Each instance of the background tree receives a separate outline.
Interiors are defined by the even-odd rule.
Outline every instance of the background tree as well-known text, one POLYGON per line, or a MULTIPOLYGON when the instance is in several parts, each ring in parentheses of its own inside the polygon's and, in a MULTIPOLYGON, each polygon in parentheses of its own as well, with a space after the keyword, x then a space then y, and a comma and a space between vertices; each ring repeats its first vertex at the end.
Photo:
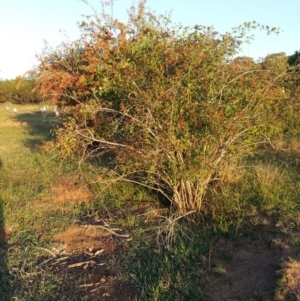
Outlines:
POLYGON ((299 64, 300 62, 300 52, 298 51, 294 51, 296 52, 292 55, 288 57, 288 62, 290 66, 294 66, 299 64))
POLYGON ((42 98, 38 91, 35 90, 35 80, 33 79, 18 77, 14 78, 16 79, 0 81, 0 102, 11 102, 20 104, 29 103, 38 103, 42 101, 42 98))
POLYGON ((254 62, 253 58, 245 56, 241 56, 234 58, 232 62, 231 61, 231 66, 236 69, 238 69, 246 71, 248 70, 248 71, 252 70, 255 66, 256 63, 254 62))
POLYGON ((262 61, 261 63, 263 68, 267 69, 271 71, 272 70, 277 73, 280 74, 280 72, 285 73, 287 70, 289 66, 288 63, 288 56, 283 52, 279 53, 276 53, 267 55, 262 61))
POLYGON ((6 102, 10 102, 12 99, 13 89, 11 81, 7 80, 4 80, 0 81, 0 102, 2 103, 6 102))

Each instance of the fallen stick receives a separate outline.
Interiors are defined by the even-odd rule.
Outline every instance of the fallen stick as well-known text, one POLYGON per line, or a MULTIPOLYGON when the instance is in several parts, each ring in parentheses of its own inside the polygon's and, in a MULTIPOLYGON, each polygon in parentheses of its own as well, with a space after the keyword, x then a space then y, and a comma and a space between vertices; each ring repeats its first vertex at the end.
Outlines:
POLYGON ((34 269, 36 269, 50 262, 51 261, 55 260, 56 258, 57 257, 54 257, 50 258, 35 266, 34 269))
POLYGON ((83 227, 89 227, 94 228, 103 229, 107 231, 113 235, 114 235, 121 238, 128 238, 131 237, 127 234, 120 234, 114 231, 122 231, 122 229, 114 228, 108 228, 104 226, 98 225, 88 225, 83 227))
POLYGON ((62 258, 58 258, 56 259, 57 263, 61 262, 62 261, 69 259, 69 257, 60 257, 62 258))
POLYGON ((80 288, 93 287, 95 285, 92 283, 88 283, 90 284, 79 285, 79 289, 80 288))
POLYGON ((104 249, 102 249, 97 251, 96 251, 94 255, 95 256, 96 256, 104 252, 104 249))
POLYGON ((67 267, 70 268, 80 267, 86 264, 96 264, 96 262, 94 261, 84 261, 86 262, 81 262, 72 264, 67 267))

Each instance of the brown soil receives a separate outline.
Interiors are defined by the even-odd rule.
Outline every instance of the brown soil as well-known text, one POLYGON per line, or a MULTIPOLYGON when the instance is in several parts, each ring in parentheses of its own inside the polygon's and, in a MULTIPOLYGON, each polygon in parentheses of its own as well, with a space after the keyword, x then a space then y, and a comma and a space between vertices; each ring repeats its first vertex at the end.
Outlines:
POLYGON ((72 226, 65 231, 57 234, 53 236, 53 241, 57 241, 64 244, 66 248, 66 252, 71 253, 79 253, 89 249, 102 249, 108 254, 112 254, 115 250, 117 245, 114 240, 108 232, 105 233, 105 230, 101 230, 87 226, 88 227, 78 226, 72 226))
MULTIPOLYGON (((271 224, 254 230, 253 237, 247 239, 243 238, 232 241, 225 240, 220 243, 215 254, 212 258, 207 275, 208 280, 205 293, 208 301, 245 301, 256 300, 269 301, 274 300, 275 291, 278 284, 278 273, 281 261, 287 258, 299 258, 299 248, 290 245, 288 237, 278 233, 275 225, 271 224), (223 267, 223 274, 219 271, 218 267, 223 267)), ((297 272, 300 280, 300 268, 297 272)))
POLYGON ((92 194, 87 185, 80 183, 80 176, 67 178, 61 181, 61 183, 57 185, 52 187, 49 195, 43 197, 41 201, 51 201, 52 204, 58 204, 81 203, 88 202, 92 200, 92 194))
POLYGON ((233 243, 227 243, 225 247, 221 248, 218 252, 218 257, 214 259, 209 277, 210 282, 207 288, 208 295, 211 301, 242 300, 249 300, 257 295, 264 296, 265 300, 272 300, 273 293, 276 283, 276 272, 281 255, 281 251, 269 249, 268 246, 261 246, 257 247, 249 245, 238 246, 233 243), (227 272, 223 274, 218 274, 214 272, 218 266, 223 266, 227 272))
POLYGON ((129 297, 133 298, 136 294, 135 290, 129 288, 118 279, 118 274, 116 270, 110 266, 110 262, 116 253, 120 251, 119 244, 119 239, 113 235, 107 230, 90 226, 85 227, 79 225, 75 225, 62 232, 54 235, 53 242, 59 242, 63 247, 69 256, 67 261, 62 261, 60 265, 53 267, 53 271, 63 276, 63 287, 64 295, 75 295, 81 298, 80 300, 110 300, 119 301, 124 300, 129 297), (81 279, 84 279, 84 283, 80 283, 81 279))
MULTIPOLYGON (((134 298, 136 291, 127 287, 123 282, 119 280, 117 271, 111 267, 111 261, 117 253, 121 252, 120 245, 120 238, 104 228, 107 226, 106 221, 99 220, 98 215, 82 216, 79 223, 68 228, 64 231, 56 234, 52 237, 51 241, 55 250, 62 250, 57 259, 57 263, 53 262, 46 266, 56 274, 60 275, 62 282, 61 290, 63 295, 67 297, 78 298, 78 300, 95 300, 122 301, 129 297, 134 298)), ((88 186, 82 180, 80 176, 75 176, 62 179, 59 184, 52 187, 48 195, 41 197, 43 198, 34 204, 35 208, 49 204, 54 204, 58 207, 81 203, 89 202, 93 200, 93 196, 88 186)))

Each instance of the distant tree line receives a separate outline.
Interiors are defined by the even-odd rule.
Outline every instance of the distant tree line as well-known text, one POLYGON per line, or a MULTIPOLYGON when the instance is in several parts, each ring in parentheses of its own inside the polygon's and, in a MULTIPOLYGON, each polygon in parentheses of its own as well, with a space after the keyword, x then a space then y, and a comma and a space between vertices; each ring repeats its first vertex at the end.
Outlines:
POLYGON ((42 101, 42 98, 39 92, 35 91, 35 83, 34 79, 25 78, 19 77, 14 78, 16 79, 6 80, 0 80, 0 103, 10 102, 19 104, 38 103, 42 101))

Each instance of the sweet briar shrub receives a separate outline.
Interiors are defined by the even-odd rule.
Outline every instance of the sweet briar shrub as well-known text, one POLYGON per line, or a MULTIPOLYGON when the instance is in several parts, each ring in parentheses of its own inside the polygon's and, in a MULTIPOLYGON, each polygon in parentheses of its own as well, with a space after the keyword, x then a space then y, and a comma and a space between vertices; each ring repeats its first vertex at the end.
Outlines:
POLYGON ((37 81, 40 91, 58 105, 65 107, 64 126, 56 131, 57 145, 63 156, 78 156, 84 159, 100 156, 108 152, 115 157, 112 164, 102 166, 101 170, 108 177, 133 182, 156 190, 167 198, 179 214, 200 210, 208 188, 218 180, 218 175, 225 165, 235 164, 253 151, 258 143, 264 142, 287 130, 287 120, 291 121, 297 109, 293 102, 300 92, 295 88, 292 70, 287 71, 288 66, 280 67, 271 59, 262 63, 256 63, 249 59, 232 59, 243 43, 249 30, 261 26, 253 22, 236 28, 230 33, 221 34, 208 27, 198 26, 183 28, 179 25, 173 25, 167 16, 157 16, 145 9, 145 2, 141 1, 129 10, 129 20, 127 24, 112 19, 104 13, 81 23, 82 35, 79 40, 69 44, 64 44, 58 49, 46 52, 40 57, 37 81))

